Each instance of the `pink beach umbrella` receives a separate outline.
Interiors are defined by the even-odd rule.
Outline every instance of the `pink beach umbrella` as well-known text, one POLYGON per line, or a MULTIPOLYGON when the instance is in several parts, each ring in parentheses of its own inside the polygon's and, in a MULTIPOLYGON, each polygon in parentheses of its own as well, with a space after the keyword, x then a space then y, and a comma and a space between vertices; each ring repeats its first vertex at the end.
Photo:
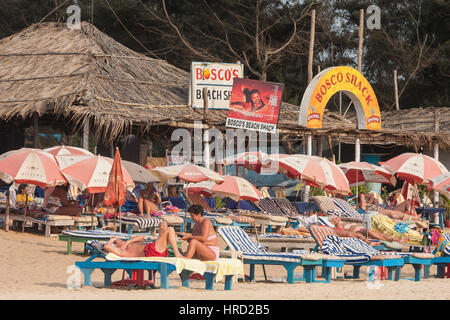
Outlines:
POLYGON ((36 185, 42 188, 49 186, 54 186, 66 184, 67 182, 63 175, 61 173, 58 164, 52 155, 39 149, 25 148, 21 148, 21 149, 8 152, 0 156, 0 179, 8 183, 14 182, 17 183, 27 183, 36 185))
MULTIPOLYGON (((66 184, 66 180, 60 172, 59 166, 52 155, 39 149, 21 148, 21 149, 8 152, 0 156, 0 179, 8 183, 14 182, 19 183, 33 184, 43 188, 47 186, 54 186, 66 184)), ((9 200, 7 204, 5 223, 5 230, 8 230, 9 222, 9 200)), ((27 199, 23 216, 22 233, 24 230, 26 219, 28 197, 25 198, 27 199)))
POLYGON ((220 183, 216 183, 211 181, 207 181, 196 183, 192 183, 187 186, 187 190, 191 192, 202 193, 207 193, 213 195, 230 198, 236 201, 241 200, 249 200, 253 202, 258 202, 262 197, 261 192, 252 184, 247 180, 241 177, 233 176, 222 176, 224 181, 220 183))
POLYGON ((62 145, 63 146, 56 146, 44 149, 42 150, 45 152, 51 153, 55 156, 66 155, 91 155, 91 156, 95 155, 87 150, 77 147, 70 146, 66 146, 62 145))
POLYGON ((218 173, 211 169, 187 163, 179 165, 171 166, 157 167, 150 170, 164 180, 176 178, 189 182, 199 182, 209 180, 216 182, 222 182, 223 180, 222 176, 218 173))
POLYGON ((428 184, 428 189, 434 189, 434 190, 445 194, 449 196, 450 196, 450 172, 445 172, 447 173, 442 174, 431 179, 429 179, 428 184))
POLYGON ((299 154, 293 155, 285 155, 271 156, 271 161, 275 161, 278 162, 279 172, 283 173, 292 178, 298 178, 309 185, 317 187, 331 193, 338 193, 347 194, 351 192, 348 181, 343 171, 334 163, 327 159, 316 156, 311 156, 299 154))
POLYGON ((396 179, 393 173, 379 166, 366 162, 358 162, 354 161, 352 162, 338 164, 345 174, 349 182, 350 186, 357 186, 369 182, 381 183, 385 184, 396 185, 396 179))
POLYGON ((404 153, 384 162, 378 162, 383 167, 396 175, 398 179, 406 181, 410 183, 424 184, 429 180, 441 174, 448 172, 447 168, 442 163, 435 159, 426 155, 414 153, 404 153))
MULTIPOLYGON (((69 183, 75 186, 81 191, 86 190, 90 193, 105 193, 113 163, 113 159, 101 156, 56 156, 59 165, 62 173, 69 183)), ((134 187, 134 183, 128 171, 122 166, 123 178, 127 189, 130 189, 134 187)))
POLYGON ((222 163, 225 165, 231 165, 235 164, 238 166, 242 166, 247 169, 259 172, 263 166, 268 165, 270 161, 269 155, 263 152, 259 151, 252 151, 250 152, 246 152, 238 154, 232 155, 223 159, 222 163))

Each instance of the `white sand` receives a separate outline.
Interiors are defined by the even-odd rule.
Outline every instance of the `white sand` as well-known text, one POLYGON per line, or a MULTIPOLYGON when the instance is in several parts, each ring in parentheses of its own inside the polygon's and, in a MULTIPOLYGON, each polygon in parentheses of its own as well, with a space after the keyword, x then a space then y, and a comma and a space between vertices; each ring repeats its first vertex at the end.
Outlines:
MULTIPOLYGON (((83 287, 73 290, 67 289, 66 282, 71 275, 67 272, 67 268, 76 262, 86 260, 87 256, 82 256, 83 243, 74 243, 72 255, 66 255, 66 243, 54 237, 45 239, 44 235, 0 230, 0 299, 136 299, 167 300, 190 299, 198 300, 215 299, 235 299, 250 300, 267 299, 271 300, 282 299, 418 299, 450 299, 450 279, 436 279, 436 266, 431 267, 431 278, 418 282, 402 279, 398 282, 382 281, 379 289, 367 284, 367 267, 361 267, 361 280, 334 280, 330 283, 316 283, 308 284, 301 282, 292 285, 285 283, 265 282, 261 266, 256 266, 257 278, 256 283, 234 283, 231 291, 224 291, 223 283, 214 284, 214 291, 204 291, 205 281, 190 280, 190 288, 181 288, 181 282, 175 272, 171 274, 169 283, 171 288, 167 290, 159 289, 159 280, 157 276, 156 289, 117 289, 103 288, 103 273, 99 270, 95 270, 92 275, 93 287, 83 287)), ((282 267, 265 266, 269 279, 285 277, 286 273, 282 267)), ((413 277, 413 266, 404 266, 402 270, 402 277, 413 277)), ((113 276, 113 281, 121 279, 122 271, 118 270, 113 276)), ((345 267, 346 272, 351 273, 351 267, 345 267)), ((302 272, 300 267, 296 272, 302 272)), ((246 265, 247 275, 249 269, 246 265)))

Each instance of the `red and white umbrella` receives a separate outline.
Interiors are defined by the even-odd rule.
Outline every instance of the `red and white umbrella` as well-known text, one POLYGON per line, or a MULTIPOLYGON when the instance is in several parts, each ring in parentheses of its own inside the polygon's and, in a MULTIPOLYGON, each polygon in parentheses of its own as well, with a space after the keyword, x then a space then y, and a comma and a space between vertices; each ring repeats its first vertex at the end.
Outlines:
POLYGON ((448 172, 447 168, 442 163, 435 159, 424 154, 410 153, 404 153, 384 162, 379 162, 380 165, 391 172, 396 174, 397 178, 412 183, 424 184, 429 180, 441 174, 448 172))
MULTIPOLYGON (((106 189, 113 163, 113 159, 101 156, 69 156, 55 156, 61 168, 61 172, 70 184, 74 185, 81 191, 86 190, 90 193, 99 193, 106 192, 106 189)), ((123 178, 127 189, 130 189, 134 187, 134 182, 126 169, 122 165, 123 178)))
POLYGON ((329 192, 336 193, 342 193, 347 194, 351 192, 348 181, 343 171, 334 163, 327 159, 316 156, 310 156, 299 154, 294 155, 280 155, 271 157, 272 161, 278 162, 279 172, 284 173, 292 178, 296 177, 310 185, 317 187, 329 192))
POLYGON ((27 148, 20 148, 22 149, 10 151, 0 156, 0 179, 8 183, 14 182, 17 183, 27 183, 36 185, 42 188, 49 186, 63 185, 67 183, 67 181, 61 173, 58 164, 52 155, 39 149, 27 148))
POLYGON ((373 182, 378 183, 389 184, 395 186, 396 182, 396 179, 393 173, 379 166, 366 162, 358 162, 355 161, 351 162, 339 164, 339 166, 345 174, 349 182, 350 186, 358 186, 368 182, 373 182))
POLYGON ((428 189, 433 189, 436 191, 444 193, 450 195, 450 172, 445 172, 447 173, 442 174, 431 179, 429 179, 428 184, 428 189))
POLYGON ((94 154, 89 151, 82 148, 70 146, 66 146, 62 145, 63 146, 56 146, 44 149, 42 150, 45 152, 51 153, 55 156, 66 155, 89 155, 93 156, 94 154))
POLYGON ((269 155, 263 152, 259 151, 253 151, 251 152, 246 152, 233 155, 229 156, 222 160, 222 164, 227 165, 231 165, 235 164, 238 166, 242 166, 247 169, 259 172, 263 166, 270 164, 270 159, 269 155))
POLYGON ((207 181, 196 183, 192 183, 187 186, 187 190, 191 192, 200 193, 206 193, 217 196, 226 197, 230 198, 236 201, 241 200, 249 200, 255 202, 259 201, 262 197, 261 192, 252 184, 247 180, 241 177, 231 176, 222 176, 224 181, 220 183, 216 183, 211 181, 207 181))
POLYGON ((223 180, 222 176, 218 173, 211 169, 187 163, 179 165, 160 167, 154 168, 150 170, 164 180, 176 178, 190 182, 199 182, 209 180, 216 182, 222 182, 223 180))

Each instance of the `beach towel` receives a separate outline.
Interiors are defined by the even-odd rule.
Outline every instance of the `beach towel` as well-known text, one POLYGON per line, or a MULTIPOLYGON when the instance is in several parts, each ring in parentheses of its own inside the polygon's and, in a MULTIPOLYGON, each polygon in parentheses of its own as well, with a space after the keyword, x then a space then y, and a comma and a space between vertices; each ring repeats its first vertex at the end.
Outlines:
POLYGON ((409 239, 408 243, 415 244, 421 244, 423 237, 419 232, 411 229, 409 229, 406 233, 402 234, 396 231, 395 228, 396 222, 390 218, 385 215, 379 214, 372 216, 372 228, 376 230, 391 236, 398 239, 405 237, 409 239))
POLYGON ((170 264, 176 266, 176 271, 179 275, 184 270, 191 271, 203 275, 206 271, 216 275, 215 280, 217 282, 221 281, 226 275, 244 275, 244 270, 242 261, 238 259, 226 259, 222 258, 212 261, 202 261, 195 259, 191 259, 171 257, 121 257, 109 252, 104 259, 110 261, 124 261, 135 262, 139 261, 148 262, 161 262, 170 264))

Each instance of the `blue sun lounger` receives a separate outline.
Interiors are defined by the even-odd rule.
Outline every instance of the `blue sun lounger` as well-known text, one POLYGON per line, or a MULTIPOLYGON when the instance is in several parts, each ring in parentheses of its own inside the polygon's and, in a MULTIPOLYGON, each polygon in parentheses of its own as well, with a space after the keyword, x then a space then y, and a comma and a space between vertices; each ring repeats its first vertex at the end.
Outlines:
POLYGON ((325 277, 325 283, 330 281, 332 267, 343 267, 343 262, 338 259, 322 260, 323 255, 312 255, 303 251, 298 253, 276 252, 270 252, 264 246, 254 243, 252 240, 242 228, 234 226, 223 226, 218 228, 218 232, 227 244, 228 248, 238 253, 242 256, 244 264, 250 264, 250 280, 254 282, 255 276, 255 265, 281 265, 287 270, 287 282, 291 284, 297 281, 304 280, 308 283, 317 282, 315 278, 315 267, 320 266, 326 268, 325 277), (304 269, 304 279, 294 279, 294 269, 301 265, 304 269))

